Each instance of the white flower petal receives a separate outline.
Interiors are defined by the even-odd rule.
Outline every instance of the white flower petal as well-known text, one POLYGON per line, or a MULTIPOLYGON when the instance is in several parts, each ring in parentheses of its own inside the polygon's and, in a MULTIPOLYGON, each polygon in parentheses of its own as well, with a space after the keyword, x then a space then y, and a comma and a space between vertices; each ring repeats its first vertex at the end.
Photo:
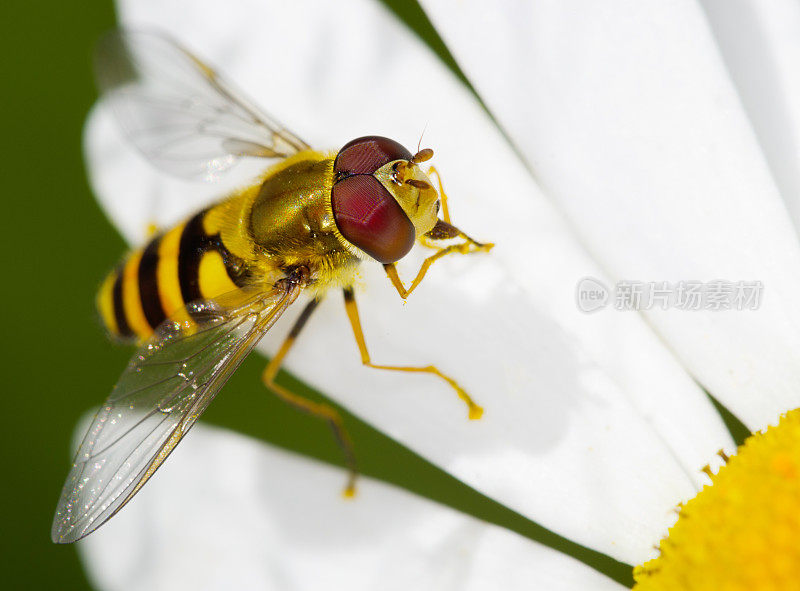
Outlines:
POLYGON ((479 590, 491 588, 567 590, 584 589, 613 590, 625 588, 577 561, 522 537, 382 483, 363 478, 357 500, 347 501, 340 496, 343 471, 278 450, 230 432, 199 425, 143 492, 119 516, 78 545, 95 585, 106 590, 214 589, 347 590, 479 590))
MULTIPOLYGON (((463 406, 447 387, 432 378, 362 369, 337 294, 324 304, 289 358, 288 367, 383 430, 479 490, 565 536, 633 563, 643 560, 670 523, 675 502, 693 495, 700 481, 698 469, 730 439, 705 397, 638 316, 605 313, 587 317, 575 308, 575 283, 586 274, 603 278, 603 272, 589 259, 471 96, 415 38, 376 5, 366 2, 276 5, 233 5, 225 17, 240 9, 235 36, 198 10, 189 19, 170 1, 125 3, 126 23, 160 23, 242 84, 250 71, 258 74, 248 91, 284 121, 307 121, 299 133, 316 143, 329 142, 334 146, 362 133, 385 133, 408 143, 419 123, 429 121, 424 140, 437 149, 436 160, 451 196, 455 222, 479 239, 495 239, 499 244, 491 254, 452 259, 438 264, 404 307, 377 265, 364 265, 369 292, 359 295, 367 340, 376 362, 435 363, 458 378, 487 410, 481 422, 467 423, 463 406), (266 60, 270 47, 277 47, 292 60, 266 60), (298 22, 303 24, 305 36, 297 36, 298 22), (351 107, 354 93, 363 102, 351 107), (256 22, 260 35, 249 33, 256 22)), ((95 117, 88 130, 88 150, 95 184, 114 219, 125 213, 112 189, 129 165, 110 161, 109 138, 95 117)), ((183 186, 159 184, 172 203, 193 195, 183 186)), ((157 172, 138 171, 124 182, 146 188, 157 172)), ((289 317, 266 338, 272 350, 288 328, 289 317)), ((416 267, 403 261, 405 276, 416 267)))
POLYGON ((800 402, 800 309, 795 305, 800 288, 800 252, 795 234, 738 97, 730 81, 700 7, 693 2, 635 1, 507 4, 504 10, 477 0, 422 3, 477 90, 583 237, 590 250, 615 279, 656 280, 760 280, 764 285, 763 303, 757 312, 649 312, 648 318, 694 376, 752 429, 763 427, 800 402))
POLYGON ((757 1, 701 0, 724 59, 769 164, 771 171, 796 227, 800 229, 800 6, 795 0, 761 0, 757 1))

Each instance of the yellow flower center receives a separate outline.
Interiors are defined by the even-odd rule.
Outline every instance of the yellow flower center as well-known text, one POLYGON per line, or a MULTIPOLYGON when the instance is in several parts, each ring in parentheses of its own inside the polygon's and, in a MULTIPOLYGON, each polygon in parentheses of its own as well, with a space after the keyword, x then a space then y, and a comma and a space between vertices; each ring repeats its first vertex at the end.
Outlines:
POLYGON ((660 544, 660 556, 633 569, 637 591, 674 590, 744 591, 800 589, 800 408, 784 414, 777 426, 749 437, 738 451, 716 475, 711 475, 712 484, 704 487, 700 493, 680 508, 678 520, 660 544))

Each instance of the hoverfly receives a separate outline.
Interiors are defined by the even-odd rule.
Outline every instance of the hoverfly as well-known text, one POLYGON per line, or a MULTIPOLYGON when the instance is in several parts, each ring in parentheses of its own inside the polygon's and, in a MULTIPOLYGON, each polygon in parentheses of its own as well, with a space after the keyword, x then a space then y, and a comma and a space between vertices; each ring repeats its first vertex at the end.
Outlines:
POLYGON ((372 364, 360 324, 352 283, 360 261, 378 261, 403 299, 416 288, 433 262, 448 254, 488 251, 493 245, 476 242, 450 223, 445 194, 438 176, 439 192, 419 165, 433 157, 430 148, 411 153, 395 140, 373 135, 352 140, 336 153, 318 152, 249 102, 217 73, 175 42, 157 33, 114 31, 99 43, 94 66, 104 102, 110 105, 128 140, 154 165, 177 176, 209 178, 222 173, 242 157, 281 159, 251 184, 151 240, 130 255, 103 281, 97 300, 100 316, 113 338, 140 342, 138 349, 83 438, 62 491, 52 527, 52 541, 66 544, 86 536, 118 512, 144 485, 188 431, 241 362, 301 292, 308 291, 312 297, 263 374, 264 384, 286 402, 328 421, 344 451, 350 473, 346 493, 353 493, 357 464, 339 415, 330 406, 309 401, 275 382, 278 369, 310 315, 329 288, 342 288, 347 312, 364 365, 380 369, 431 373, 447 382, 468 405, 470 419, 479 417, 482 410, 454 380, 432 366, 410 367, 372 364), (401 281, 394 264, 408 253, 415 242, 434 248, 407 289, 401 281))

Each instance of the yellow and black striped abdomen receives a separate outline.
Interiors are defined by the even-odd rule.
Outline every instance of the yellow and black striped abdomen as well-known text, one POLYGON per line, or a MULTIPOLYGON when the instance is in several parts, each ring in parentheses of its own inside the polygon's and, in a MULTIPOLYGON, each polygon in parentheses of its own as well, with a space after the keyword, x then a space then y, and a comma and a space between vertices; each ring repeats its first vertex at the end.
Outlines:
POLYGON ((187 303, 214 298, 242 287, 247 283, 248 273, 242 260, 231 253, 224 245, 219 233, 209 233, 203 222, 209 210, 204 210, 185 223, 153 239, 143 248, 134 252, 106 277, 99 291, 97 303, 101 318, 112 336, 122 339, 144 339, 150 336, 155 328, 167 318, 182 321, 190 318, 184 310, 187 303))

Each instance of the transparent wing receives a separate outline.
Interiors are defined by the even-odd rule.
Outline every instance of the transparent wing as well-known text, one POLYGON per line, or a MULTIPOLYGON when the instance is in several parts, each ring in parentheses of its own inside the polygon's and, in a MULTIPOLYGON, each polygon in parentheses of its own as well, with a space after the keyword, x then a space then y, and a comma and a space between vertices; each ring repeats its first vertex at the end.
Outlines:
POLYGON ((98 44, 95 54, 95 72, 98 85, 129 139, 155 166, 169 173, 184 177, 212 180, 244 156, 269 158, 284 157, 310 147, 268 115, 260 111, 209 67, 167 36, 155 32, 116 30, 106 35, 98 44))
POLYGON ((194 322, 191 326, 167 320, 152 338, 137 351, 107 400, 98 412, 84 437, 64 486, 56 512, 51 533, 53 541, 59 543, 73 542, 89 534, 111 517, 137 493, 171 452, 205 409, 236 368, 302 289, 303 283, 285 281, 270 293, 257 295, 235 308, 223 307, 221 301, 193 304, 188 307, 194 322))

